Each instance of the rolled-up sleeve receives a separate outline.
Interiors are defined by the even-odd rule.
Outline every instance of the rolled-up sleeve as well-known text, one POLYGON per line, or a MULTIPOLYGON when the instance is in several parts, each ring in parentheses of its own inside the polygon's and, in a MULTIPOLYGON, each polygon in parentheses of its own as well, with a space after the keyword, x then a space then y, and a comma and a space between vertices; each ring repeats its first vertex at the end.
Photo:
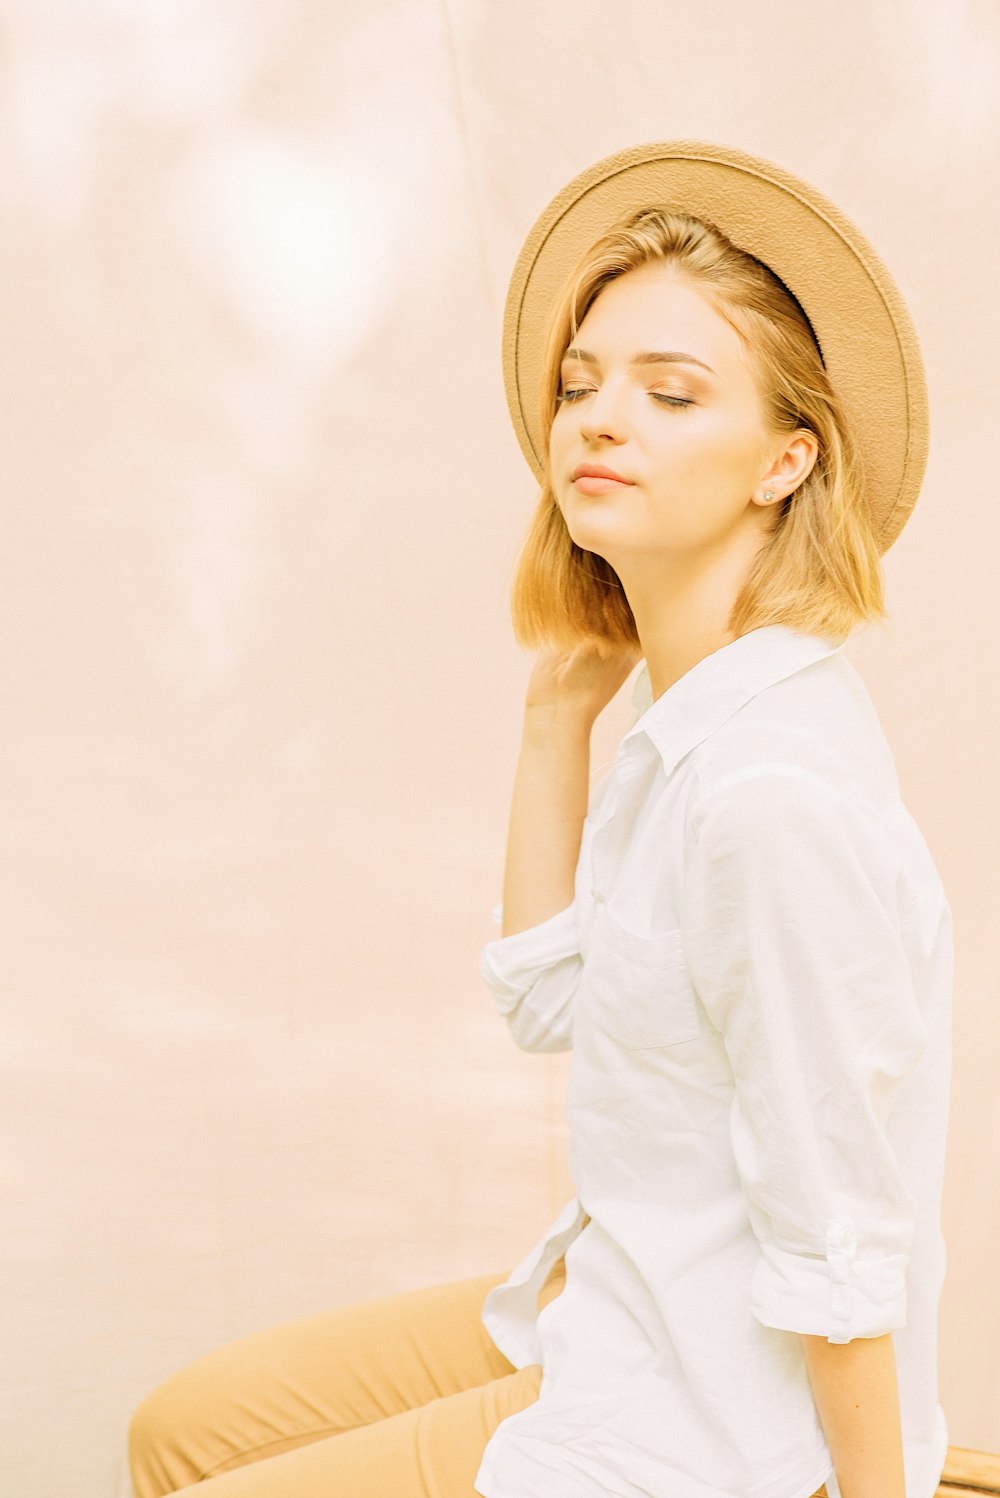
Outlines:
POLYGON ((901 928, 899 859, 879 815, 866 802, 797 767, 772 766, 709 792, 696 806, 688 828, 682 896, 682 939, 690 977, 709 1017, 721 1036, 733 1077, 728 1136, 760 1251, 751 1282, 751 1311, 764 1326, 824 1336, 834 1344, 879 1335, 906 1324, 906 1274, 916 1210, 893 1148, 891 1110, 903 1080, 925 1054, 929 1031, 921 1013, 901 928))
MULTIPOLYGON (((480 969, 498 1011, 506 1017, 513 1040, 523 1050, 549 1052, 572 1048, 573 1002, 583 968, 574 903, 538 924, 488 943, 480 952, 480 969)), ((493 913, 494 922, 502 923, 502 904, 496 906, 493 913)))

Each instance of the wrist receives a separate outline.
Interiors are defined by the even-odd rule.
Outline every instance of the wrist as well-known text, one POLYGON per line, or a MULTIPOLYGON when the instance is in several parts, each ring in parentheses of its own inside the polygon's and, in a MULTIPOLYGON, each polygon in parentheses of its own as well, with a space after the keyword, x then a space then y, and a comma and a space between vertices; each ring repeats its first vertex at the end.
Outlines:
POLYGON ((526 704, 523 715, 522 734, 524 742, 531 747, 547 748, 551 745, 561 747, 567 744, 589 748, 590 737, 594 719, 588 711, 568 704, 546 704, 526 704))

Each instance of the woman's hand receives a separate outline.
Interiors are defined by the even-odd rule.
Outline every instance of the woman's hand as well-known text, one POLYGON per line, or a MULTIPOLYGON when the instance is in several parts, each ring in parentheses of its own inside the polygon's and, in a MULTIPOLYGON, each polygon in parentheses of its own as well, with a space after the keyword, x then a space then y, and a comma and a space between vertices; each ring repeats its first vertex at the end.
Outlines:
POLYGON ((536 658, 527 686, 525 708, 556 708, 561 716, 575 716, 591 724, 619 689, 643 654, 638 644, 615 649, 609 653, 607 647, 584 641, 569 651, 558 647, 551 647, 540 652, 536 658))

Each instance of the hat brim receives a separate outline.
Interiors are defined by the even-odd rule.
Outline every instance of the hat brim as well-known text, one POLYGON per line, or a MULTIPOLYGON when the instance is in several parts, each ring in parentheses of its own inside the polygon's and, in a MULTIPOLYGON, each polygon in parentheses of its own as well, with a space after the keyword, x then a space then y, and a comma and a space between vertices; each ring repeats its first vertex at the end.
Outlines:
POLYGON ((916 331, 900 290, 874 248, 842 211, 812 186, 775 164, 728 146, 694 139, 635 145, 600 160, 572 179, 550 202, 531 229, 518 256, 509 285, 503 320, 503 375, 509 410, 520 445, 539 482, 544 479, 545 446, 539 410, 545 335, 552 306, 585 249, 632 210, 653 205, 677 208, 711 220, 738 246, 766 263, 796 296, 812 325, 832 384, 839 395, 858 446, 881 553, 898 537, 916 502, 926 466, 929 430, 926 378, 916 331))

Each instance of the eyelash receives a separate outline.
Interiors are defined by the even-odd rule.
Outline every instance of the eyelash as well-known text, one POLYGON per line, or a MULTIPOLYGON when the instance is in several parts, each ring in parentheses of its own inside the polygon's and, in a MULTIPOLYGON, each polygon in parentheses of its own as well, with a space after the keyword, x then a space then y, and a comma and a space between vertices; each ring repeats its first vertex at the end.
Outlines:
MULTIPOLYGON (((556 395, 557 402, 572 404, 581 395, 589 393, 586 387, 574 387, 556 395)), ((653 398, 665 404, 678 408, 693 404, 692 400, 668 396, 650 391, 653 398)))

